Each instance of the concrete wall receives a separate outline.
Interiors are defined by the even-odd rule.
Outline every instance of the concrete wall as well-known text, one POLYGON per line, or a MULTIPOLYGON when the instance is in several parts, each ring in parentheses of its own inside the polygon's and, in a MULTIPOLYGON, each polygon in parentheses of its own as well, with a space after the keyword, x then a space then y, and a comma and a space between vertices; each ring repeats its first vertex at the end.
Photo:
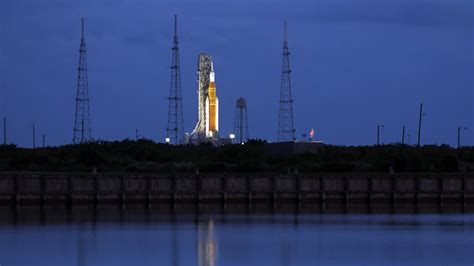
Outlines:
POLYGON ((271 201, 347 201, 427 201, 431 202, 452 201, 474 201, 474 174, 412 174, 396 175, 374 174, 331 174, 299 175, 245 174, 220 174, 198 175, 189 174, 173 175, 92 174, 29 174, 5 173, 0 175, 0 201, 7 202, 129 202, 135 201, 152 202, 186 202, 271 201))

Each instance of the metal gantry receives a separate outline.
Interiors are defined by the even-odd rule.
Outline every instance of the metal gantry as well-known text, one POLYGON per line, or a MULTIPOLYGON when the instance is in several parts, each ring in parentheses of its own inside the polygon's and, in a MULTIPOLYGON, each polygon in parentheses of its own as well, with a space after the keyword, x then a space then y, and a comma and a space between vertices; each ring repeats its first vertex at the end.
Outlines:
POLYGON ((84 17, 82 20, 82 31, 80 47, 80 54, 78 70, 77 89, 76 99, 75 120, 74 129, 73 144, 82 143, 92 141, 91 125, 90 118, 89 92, 88 83, 87 67, 86 56, 86 46, 84 34, 84 17))
POLYGON ((295 131, 293 117, 293 103, 291 83, 291 73, 289 59, 289 52, 287 38, 287 29, 286 22, 284 22, 284 38, 283 47, 282 70, 281 83, 280 94, 279 107, 278 130, 278 141, 295 141, 295 131))
POLYGON ((178 45, 177 24, 177 15, 175 15, 174 20, 174 35, 172 51, 171 79, 169 95, 169 99, 168 122, 166 130, 166 138, 171 140, 173 144, 179 144, 183 143, 184 135, 184 129, 183 108, 182 103, 181 80, 180 72, 179 49, 178 45))
POLYGON ((247 108, 247 103, 245 99, 243 98, 239 98, 236 103, 235 117, 234 124, 234 131, 236 139, 239 141, 239 144, 242 144, 249 140, 249 135, 248 121, 247 108))
POLYGON ((208 90, 210 82, 210 75, 213 62, 212 58, 209 54, 205 53, 200 53, 198 57, 197 69, 197 73, 198 91, 197 89, 198 97, 198 120, 193 131, 192 132, 190 137, 192 141, 201 142, 206 142, 206 126, 206 119, 208 115, 206 105, 206 100, 208 96, 208 90))

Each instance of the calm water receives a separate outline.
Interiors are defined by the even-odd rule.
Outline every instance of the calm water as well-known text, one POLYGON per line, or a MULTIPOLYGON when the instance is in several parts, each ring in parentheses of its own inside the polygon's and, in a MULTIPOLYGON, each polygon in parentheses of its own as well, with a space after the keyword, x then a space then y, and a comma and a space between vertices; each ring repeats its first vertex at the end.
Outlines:
MULTIPOLYGON (((474 265, 474 215, 470 214, 234 214, 224 215, 220 214, 184 215, 156 214, 154 219, 133 219, 134 214, 124 219, 98 219, 91 221, 76 222, 78 217, 67 223, 60 219, 55 222, 4 222, 0 226, 0 262, 1 266, 18 265, 200 265, 286 265, 474 265)), ((23 212, 23 215, 31 215, 28 221, 36 219, 34 213, 23 212)))

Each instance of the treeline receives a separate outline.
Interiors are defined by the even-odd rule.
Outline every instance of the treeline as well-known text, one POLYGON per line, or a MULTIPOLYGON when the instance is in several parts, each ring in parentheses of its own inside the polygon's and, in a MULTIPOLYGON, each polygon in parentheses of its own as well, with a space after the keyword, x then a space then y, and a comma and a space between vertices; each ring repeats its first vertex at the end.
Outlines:
POLYGON ((337 146, 325 145, 322 151, 317 154, 304 154, 272 155, 265 152, 265 141, 253 140, 243 145, 228 145, 214 148, 211 144, 174 146, 158 143, 148 140, 132 141, 128 140, 118 142, 100 141, 92 143, 33 149, 19 148, 13 145, 0 146, 0 171, 55 172, 118 172, 141 173, 212 172, 276 172, 285 173, 289 171, 303 173, 325 172, 330 173, 355 172, 429 172, 433 173, 442 172, 474 172, 474 147, 467 147, 459 149, 454 149, 446 145, 417 147, 401 145, 361 146, 337 146))

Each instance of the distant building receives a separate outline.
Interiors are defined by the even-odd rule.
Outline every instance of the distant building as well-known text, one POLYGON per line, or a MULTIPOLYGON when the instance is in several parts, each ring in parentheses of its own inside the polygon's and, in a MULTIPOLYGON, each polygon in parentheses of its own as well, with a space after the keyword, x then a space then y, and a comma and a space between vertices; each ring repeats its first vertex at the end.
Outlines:
POLYGON ((265 143, 264 147, 265 153, 275 155, 285 155, 289 154, 308 153, 319 153, 323 151, 324 145, 323 141, 286 141, 288 142, 283 142, 265 143))

